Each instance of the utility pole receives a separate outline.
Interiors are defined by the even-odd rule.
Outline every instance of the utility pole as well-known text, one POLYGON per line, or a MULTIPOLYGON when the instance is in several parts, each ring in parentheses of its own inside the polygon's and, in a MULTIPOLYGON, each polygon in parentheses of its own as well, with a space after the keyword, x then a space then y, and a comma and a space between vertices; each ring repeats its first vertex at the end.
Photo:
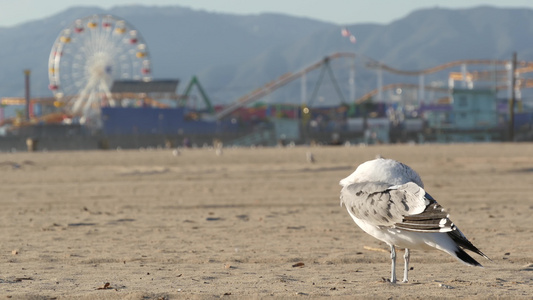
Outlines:
POLYGON ((30 120, 30 78, 31 70, 27 69, 25 71, 24 69, 25 81, 25 105, 26 103, 25 110, 25 120, 28 121, 30 120))
POLYGON ((511 72, 511 97, 509 100, 509 139, 512 143, 514 140, 514 120, 515 97, 516 91, 515 93, 516 79, 517 58, 517 54, 515 51, 513 54, 511 72))

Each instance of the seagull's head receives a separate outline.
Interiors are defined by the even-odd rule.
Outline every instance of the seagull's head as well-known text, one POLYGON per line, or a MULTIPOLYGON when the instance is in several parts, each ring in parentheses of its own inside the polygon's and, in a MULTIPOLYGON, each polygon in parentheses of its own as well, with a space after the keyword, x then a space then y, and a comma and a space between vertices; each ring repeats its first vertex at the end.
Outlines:
POLYGON ((410 167, 399 162, 391 159, 378 158, 366 162, 358 166, 354 172, 340 181, 340 186, 347 186, 354 183, 365 182, 379 182, 388 183, 392 185, 401 185, 409 182, 413 182, 423 188, 424 186, 420 176, 412 169, 410 167))

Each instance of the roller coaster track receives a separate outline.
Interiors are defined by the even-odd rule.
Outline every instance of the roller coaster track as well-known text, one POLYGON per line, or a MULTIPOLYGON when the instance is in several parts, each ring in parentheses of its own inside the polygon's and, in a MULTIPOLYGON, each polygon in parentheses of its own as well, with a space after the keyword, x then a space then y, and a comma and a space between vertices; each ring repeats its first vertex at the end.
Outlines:
MULTIPOLYGON (((459 61, 454 61, 426 69, 420 70, 402 70, 396 69, 376 61, 368 62, 367 67, 376 69, 379 68, 388 72, 395 74, 401 75, 414 76, 430 74, 434 73, 450 68, 457 66, 466 65, 506 65, 511 62, 507 60, 457 60, 459 61)), ((533 62, 522 61, 518 63, 517 73, 525 73, 533 71, 533 62)), ((485 72, 491 72, 490 70, 485 72)))
MULTIPOLYGON (((392 84, 389 84, 382 87, 382 90, 393 90, 398 88, 405 89, 417 89, 420 87, 416 84, 396 83, 392 84)), ((356 104, 360 104, 365 102, 369 100, 374 96, 378 94, 378 89, 375 89, 367 93, 362 96, 355 101, 356 104)), ((523 79, 516 85, 520 88, 533 88, 533 79, 523 79)), ((448 88, 429 86, 424 87, 425 90, 441 92, 448 92, 451 90, 448 88)), ((495 88, 497 90, 506 89, 509 87, 506 85, 497 85, 495 88)), ((474 76, 474 80, 477 80, 478 78, 474 76)))
POLYGON ((216 119, 221 119, 238 109, 250 103, 255 101, 277 89, 300 77, 309 72, 329 63, 330 60, 341 58, 355 58, 356 54, 354 53, 334 53, 334 54, 327 56, 321 60, 312 64, 309 66, 297 72, 292 73, 290 72, 285 74, 261 87, 245 95, 215 114, 216 119))
MULTIPOLYGON (((397 83, 389 84, 382 87, 383 91, 387 90, 391 90, 399 88, 404 89, 418 89, 419 85, 415 84, 397 83)), ((489 73, 495 73, 491 71, 482 71, 480 72, 476 72, 468 73, 471 77, 470 79, 475 81, 478 80, 494 80, 489 73)), ((374 89, 355 100, 355 104, 360 104, 366 102, 379 93, 378 89, 374 89)), ((528 79, 522 79, 517 82, 517 88, 533 88, 533 79, 526 78, 528 79)), ((429 86, 424 86, 424 90, 434 91, 441 92, 449 92, 450 89, 448 88, 429 86)), ((501 85, 496 85, 495 88, 497 90, 508 89, 508 84, 503 84, 501 85)), ((457 74, 453 73, 457 76, 456 80, 462 80, 462 74, 457 74)), ((525 73, 526 72, 531 72, 531 70, 525 70, 519 72, 517 68, 517 72, 525 73)), ((503 72, 507 73, 507 71, 495 71, 498 72, 503 72)))
MULTIPOLYGON (((356 58, 356 53, 335 53, 320 60, 297 72, 291 73, 287 73, 259 88, 245 95, 215 114, 217 120, 223 118, 238 109, 246 105, 255 101, 305 74, 326 64, 331 60, 339 58, 356 58)), ((386 65, 371 58, 362 56, 369 61, 366 65, 368 68, 379 69, 395 74, 410 76, 417 76, 431 74, 458 66, 467 65, 479 65, 508 66, 511 60, 459 60, 450 62, 433 67, 421 70, 400 70, 386 65)), ((498 81, 507 80, 508 70, 497 69, 499 70, 479 71, 464 73, 473 80, 493 80, 498 81)), ((533 62, 524 61, 520 61, 516 70, 518 74, 533 72, 533 62)), ((383 86, 382 90, 401 88, 420 88, 420 85, 396 83, 383 86)), ((378 88, 358 98, 355 102, 360 103, 368 100, 378 93, 378 88)), ((529 88, 533 87, 533 80, 529 79, 523 79, 519 86, 521 88, 529 88)), ((424 90, 444 91, 448 91, 448 89, 425 86, 424 90)), ((454 73, 453 79, 458 80, 463 80, 463 73, 454 73)), ((507 85, 498 85, 497 89, 507 88, 507 85)))
MULTIPOLYGON (((403 89, 417 89, 420 87, 416 84, 395 83, 393 84, 389 84, 382 87, 382 90, 391 90, 400 88, 403 89)), ((360 104, 369 100, 374 96, 378 94, 378 89, 375 89, 365 94, 359 98, 355 101, 356 104, 360 104)), ((450 90, 447 88, 429 86, 425 86, 424 89, 427 90, 442 92, 447 92, 450 90)))

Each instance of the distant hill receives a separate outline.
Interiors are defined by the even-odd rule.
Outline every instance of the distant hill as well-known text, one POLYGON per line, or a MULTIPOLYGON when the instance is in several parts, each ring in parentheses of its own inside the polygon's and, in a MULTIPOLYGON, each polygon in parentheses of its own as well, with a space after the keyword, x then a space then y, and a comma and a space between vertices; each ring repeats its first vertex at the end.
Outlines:
MULTIPOLYGON (((533 61, 533 9, 508 9, 485 7, 457 10, 437 8, 418 10, 401 19, 385 25, 355 23, 347 28, 357 37, 357 44, 352 44, 340 35, 339 25, 278 14, 240 15, 213 13, 176 6, 160 7, 134 6, 120 6, 107 10, 95 7, 79 7, 71 8, 48 18, 0 29, 0 96, 23 96, 23 69, 32 69, 32 96, 50 96, 48 89, 47 61, 52 45, 61 30, 75 20, 92 14, 107 13, 123 18, 138 29, 148 44, 151 54, 154 78, 181 78, 181 90, 192 75, 197 75, 215 103, 227 103, 285 73, 298 70, 334 52, 353 52, 371 57, 399 69, 422 69, 459 59, 510 59, 512 52, 517 51, 520 59, 533 61)), ((375 76, 364 68, 358 68, 357 79, 358 91, 367 91, 375 86, 375 76)), ((275 97, 292 98, 298 97, 299 84, 295 84, 275 97)))

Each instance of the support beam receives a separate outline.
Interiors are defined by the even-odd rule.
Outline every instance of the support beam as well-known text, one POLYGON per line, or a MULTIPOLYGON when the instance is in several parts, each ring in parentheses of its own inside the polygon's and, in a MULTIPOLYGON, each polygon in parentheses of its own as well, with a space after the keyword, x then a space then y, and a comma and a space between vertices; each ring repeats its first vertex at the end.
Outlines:
POLYGON ((425 79, 423 74, 421 74, 420 73, 419 78, 418 95, 419 105, 422 105, 425 101, 425 82, 424 84, 425 79))
POLYGON ((307 102, 307 81, 306 74, 308 73, 303 73, 301 77, 301 104, 302 106, 306 104, 307 102))
POLYGON ((511 72, 512 70, 511 85, 511 96, 509 100, 509 139, 512 143, 514 140, 514 116, 515 98, 516 76, 517 58, 517 54, 515 51, 513 54, 511 72))
POLYGON ((31 70, 27 69, 25 71, 24 69, 25 81, 25 120, 28 121, 30 120, 30 78, 31 70))
POLYGON ((377 69, 377 101, 381 102, 382 100, 383 102, 383 91, 382 93, 383 87, 383 76, 382 67, 381 63, 380 63, 377 69))
POLYGON ((355 75, 355 56, 352 60, 350 68, 349 77, 349 102, 352 103, 356 100, 356 94, 355 75))
POLYGON ((467 88, 467 71, 466 64, 464 63, 462 64, 461 65, 462 82, 462 88, 467 88))

